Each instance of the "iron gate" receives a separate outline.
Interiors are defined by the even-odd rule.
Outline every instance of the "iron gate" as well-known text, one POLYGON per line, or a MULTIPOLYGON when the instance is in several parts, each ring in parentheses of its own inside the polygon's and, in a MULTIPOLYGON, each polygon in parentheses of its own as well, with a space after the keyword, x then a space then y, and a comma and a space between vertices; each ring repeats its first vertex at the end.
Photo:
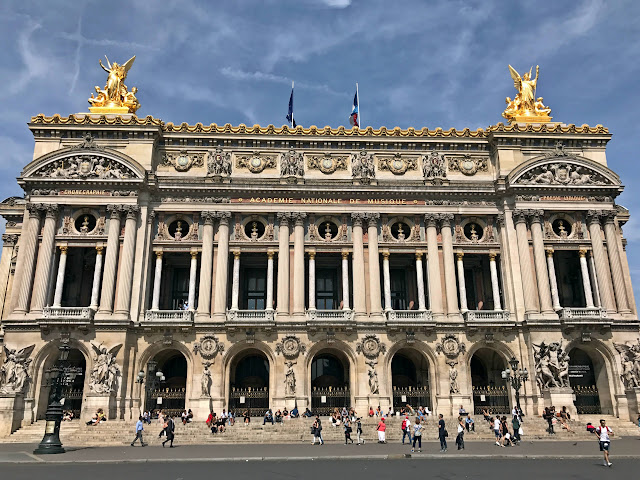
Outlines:
POLYGON ((83 395, 83 390, 74 390, 70 388, 64 388, 62 394, 64 401, 63 410, 73 412, 75 418, 79 418, 81 411, 83 395))
POLYGON ((314 387, 311 393, 311 401, 313 415, 330 415, 337 407, 340 411, 344 406, 348 409, 351 405, 351 400, 349 387, 335 387, 320 388, 314 387))
POLYGON ((166 414, 179 417, 185 409, 185 404, 186 388, 164 388, 160 389, 151 389, 147 390, 146 409, 152 412, 156 410, 161 410, 166 414))
POLYGON ((490 386, 482 386, 480 387, 473 387, 474 415, 479 415, 483 413, 483 410, 487 410, 491 414, 510 414, 509 399, 509 393, 505 386, 500 387, 490 386))
POLYGON ((578 414, 602 414, 598 390, 596 386, 575 386, 573 387, 575 398, 574 404, 578 414))
POLYGON ((268 387, 263 387, 262 389, 250 388, 237 388, 232 385, 229 400, 229 404, 228 409, 233 412, 238 416, 246 412, 247 410, 250 416, 263 416, 269 407, 269 394, 268 387))
POLYGON ((394 408, 402 407, 408 404, 413 408, 416 409, 420 406, 431 408, 431 404, 430 391, 428 386, 418 387, 405 387, 399 388, 395 386, 393 388, 393 404, 394 408))

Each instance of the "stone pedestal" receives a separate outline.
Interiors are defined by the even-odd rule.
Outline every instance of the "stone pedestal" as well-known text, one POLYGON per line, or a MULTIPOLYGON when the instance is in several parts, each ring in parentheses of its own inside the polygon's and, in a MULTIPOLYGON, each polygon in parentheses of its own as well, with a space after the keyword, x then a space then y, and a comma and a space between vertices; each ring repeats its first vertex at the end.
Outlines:
MULTIPOLYGON (((467 412, 472 414, 473 417, 474 406, 472 402, 471 396, 467 394, 450 394, 451 408, 450 415, 454 417, 458 416, 459 412, 460 405, 462 405, 467 412)), ((442 414, 442 411, 438 412, 442 414)))
MULTIPOLYGON (((625 391, 626 396, 627 408, 629 416, 629 420, 637 424, 637 419, 640 412, 640 387, 636 387, 625 391)), ((624 418, 624 413, 622 408, 620 408, 620 418, 624 418)))
POLYGON ((85 422, 91 419, 98 409, 102 408, 109 420, 116 418, 116 406, 115 397, 108 394, 87 393, 83 401, 80 420, 85 422))
MULTIPOLYGON (((211 397, 207 396, 202 396, 197 398, 192 398, 188 400, 188 404, 186 408, 192 410, 194 418, 193 421, 196 421, 200 419, 206 419, 212 409, 212 401, 211 397)), ((218 410, 213 409, 219 416, 222 412, 222 407, 218 410)))
POLYGON ((568 387, 554 387, 542 390, 543 400, 543 407, 555 406, 557 413, 561 410, 563 406, 566 406, 568 411, 573 419, 578 419, 578 415, 574 403, 574 393, 572 388, 568 387))
POLYGON ((17 395, 13 394, 9 395, 3 394, 0 397, 0 437, 7 436, 9 435, 21 427, 24 414, 24 399, 22 395, 18 394, 17 395))

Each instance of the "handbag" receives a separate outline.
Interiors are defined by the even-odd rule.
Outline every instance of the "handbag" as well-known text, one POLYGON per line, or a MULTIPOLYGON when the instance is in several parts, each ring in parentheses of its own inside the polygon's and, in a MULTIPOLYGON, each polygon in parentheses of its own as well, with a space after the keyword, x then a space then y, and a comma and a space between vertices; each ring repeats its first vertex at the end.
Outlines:
POLYGON ((522 428, 521 426, 518 430, 518 434, 520 435, 524 435, 524 433, 522 428))
POLYGON ((449 432, 445 429, 443 434, 445 438, 449 436, 448 433, 449 432))

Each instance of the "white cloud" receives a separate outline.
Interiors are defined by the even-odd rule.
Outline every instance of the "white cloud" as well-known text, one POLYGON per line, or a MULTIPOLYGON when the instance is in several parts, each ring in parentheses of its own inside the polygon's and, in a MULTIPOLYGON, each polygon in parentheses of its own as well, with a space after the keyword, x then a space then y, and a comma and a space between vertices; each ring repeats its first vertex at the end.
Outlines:
MULTIPOLYGON (((274 74, 258 71, 250 72, 230 67, 223 67, 219 72, 224 76, 235 80, 248 81, 263 81, 280 84, 290 85, 292 81, 290 78, 274 74)), ((342 96, 347 94, 335 91, 325 84, 319 84, 302 81, 303 82, 296 82, 295 86, 304 89, 329 93, 329 94, 337 96, 342 96)))
POLYGON ((345 8, 351 5, 351 0, 320 0, 321 2, 327 6, 334 8, 345 8))

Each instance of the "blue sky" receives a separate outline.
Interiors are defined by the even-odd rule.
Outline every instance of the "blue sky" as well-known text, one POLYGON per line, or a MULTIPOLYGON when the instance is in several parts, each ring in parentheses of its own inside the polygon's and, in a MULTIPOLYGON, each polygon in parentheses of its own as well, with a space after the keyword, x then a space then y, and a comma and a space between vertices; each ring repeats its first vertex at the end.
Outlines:
POLYGON ((614 135, 608 147, 609 166, 621 175, 626 191, 617 201, 631 209, 632 220, 624 229, 636 292, 640 292, 640 224, 634 214, 640 211, 640 198, 633 187, 640 177, 637 161, 639 96, 640 2, 632 0, 515 1, 325 0, 242 0, 228 1, 162 0, 112 1, 4 0, 0 5, 0 153, 0 197, 22 194, 14 179, 33 154, 33 139, 25 123, 37 113, 66 115, 86 111, 94 85, 103 86, 106 77, 97 62, 104 54, 121 63, 134 54, 138 56, 126 82, 139 88, 140 113, 176 123, 285 124, 291 80, 296 81, 295 116, 298 125, 347 125, 356 81, 360 84, 360 107, 364 124, 374 126, 479 128, 500 122, 505 97, 515 94, 507 68, 509 63, 522 72, 539 63, 541 71, 538 90, 558 122, 607 126, 614 135))

